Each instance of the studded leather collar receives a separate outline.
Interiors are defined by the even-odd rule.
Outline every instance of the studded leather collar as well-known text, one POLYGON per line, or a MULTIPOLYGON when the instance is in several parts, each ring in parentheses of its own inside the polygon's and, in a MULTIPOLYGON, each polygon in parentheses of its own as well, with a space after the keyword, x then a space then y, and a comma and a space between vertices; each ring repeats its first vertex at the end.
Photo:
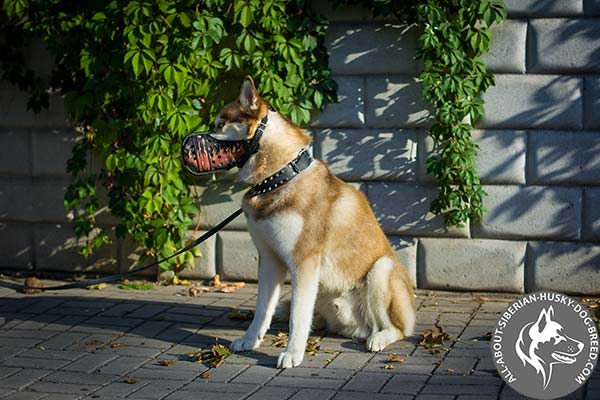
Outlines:
POLYGON ((313 160, 312 156, 309 153, 307 148, 303 148, 300 152, 298 156, 277 172, 252 187, 248 193, 250 196, 254 196, 268 193, 282 186, 294 178, 302 171, 309 167, 313 160))

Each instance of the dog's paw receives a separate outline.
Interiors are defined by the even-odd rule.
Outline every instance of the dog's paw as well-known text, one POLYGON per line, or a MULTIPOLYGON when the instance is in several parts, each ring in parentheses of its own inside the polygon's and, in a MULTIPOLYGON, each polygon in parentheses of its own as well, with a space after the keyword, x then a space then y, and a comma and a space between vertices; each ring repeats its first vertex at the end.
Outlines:
POLYGON ((248 351, 258 348, 260 344, 260 339, 254 339, 243 337, 233 341, 230 348, 233 352, 248 351))
POLYGON ((376 352, 381 351, 387 346, 397 340, 397 334, 394 333, 387 330, 383 330, 378 332, 377 332, 372 335, 367 339, 366 346, 368 351, 376 352))
POLYGON ((278 359, 277 368, 290 368, 295 367, 300 365, 303 359, 304 355, 304 351, 287 351, 281 353, 278 359))

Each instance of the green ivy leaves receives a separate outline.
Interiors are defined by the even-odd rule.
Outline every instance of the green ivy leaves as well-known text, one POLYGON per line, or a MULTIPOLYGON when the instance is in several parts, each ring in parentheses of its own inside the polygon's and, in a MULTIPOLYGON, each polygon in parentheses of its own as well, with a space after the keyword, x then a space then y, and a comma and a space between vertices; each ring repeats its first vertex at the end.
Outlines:
MULTIPOLYGON (((336 100, 336 85, 329 75, 324 38, 326 23, 305 7, 304 1, 214 0, 193 1, 189 0, 115 0, 103 2, 66 2, 58 0, 4 0, 4 10, 10 21, 0 20, 25 36, 43 37, 58 66, 52 78, 53 86, 64 94, 66 109, 84 132, 84 140, 73 149, 73 156, 67 167, 74 180, 65 197, 65 207, 75 210, 76 235, 88 238, 83 253, 89 255, 112 236, 109 228, 98 223, 95 218, 104 197, 113 214, 120 219, 115 234, 135 238, 146 250, 146 256, 167 257, 188 241, 198 209, 181 169, 180 142, 185 135, 208 128, 226 101, 235 100, 243 75, 252 74, 261 90, 261 95, 296 123, 307 123, 310 118, 310 112, 336 100), (90 159, 101 162, 100 168, 91 169, 90 159)), ((190 251, 161 266, 177 270, 192 263, 194 255, 190 251)))

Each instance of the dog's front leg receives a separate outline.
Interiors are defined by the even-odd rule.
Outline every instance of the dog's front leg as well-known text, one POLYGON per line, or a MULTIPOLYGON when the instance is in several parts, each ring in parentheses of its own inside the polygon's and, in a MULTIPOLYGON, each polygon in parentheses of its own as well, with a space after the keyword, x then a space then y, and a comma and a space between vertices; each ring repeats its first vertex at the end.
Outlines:
POLYGON ((314 309, 317 296, 319 279, 319 268, 318 257, 313 257, 306 260, 300 265, 290 268, 292 288, 292 296, 289 329, 289 337, 287 346, 285 352, 281 353, 278 360, 277 368, 289 368, 297 366, 302 362, 309 333, 312 322, 314 309))
POLYGON ((263 339, 265 334, 269 327, 280 296, 281 285, 285 278, 285 267, 281 265, 277 258, 267 250, 259 252, 259 268, 258 291, 257 301, 255 315, 252 322, 243 337, 234 341, 231 346, 232 351, 242 351, 255 349, 259 346, 263 339))

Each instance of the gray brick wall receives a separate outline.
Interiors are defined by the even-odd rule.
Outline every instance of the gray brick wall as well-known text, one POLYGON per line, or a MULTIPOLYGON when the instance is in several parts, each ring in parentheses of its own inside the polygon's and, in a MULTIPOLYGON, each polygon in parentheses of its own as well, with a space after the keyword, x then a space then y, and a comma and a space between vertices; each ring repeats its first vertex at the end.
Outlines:
MULTIPOLYGON (((420 65, 414 58, 419 32, 418 28, 407 29, 392 18, 374 18, 358 6, 333 11, 325 2, 314 2, 314 6, 331 20, 326 40, 335 79, 339 85, 340 102, 315 115, 307 128, 314 138, 313 154, 329 163, 333 172, 364 191, 390 241, 417 287, 457 290, 493 290, 519 292, 546 289, 577 293, 600 293, 600 96, 600 0, 506 0, 510 19, 493 28, 494 38, 485 64, 496 74, 496 85, 483 95, 486 102, 486 116, 477 122, 473 136, 479 147, 478 168, 488 196, 485 204, 489 210, 482 221, 451 229, 445 228, 442 220, 427 211, 437 191, 424 166, 433 146, 425 131, 432 121, 431 108, 423 101, 418 77, 420 65)), ((4 82, 0 88, 0 268, 114 272, 131 268, 139 253, 130 241, 116 242, 89 261, 77 256, 69 217, 62 207, 62 195, 68 180, 63 168, 77 134, 68 127, 59 97, 52 99, 52 109, 37 116, 24 111, 25 98, 4 82)), ((195 270, 183 273, 188 278, 207 278, 218 272, 231 279, 255 279, 257 275, 257 253, 246 231, 246 221, 241 218, 203 246, 195 270)), ((232 174, 224 174, 219 182, 198 181, 196 189, 202 194, 203 210, 199 220, 202 231, 216 224, 238 206, 244 187, 234 182, 232 174)), ((109 226, 116 222, 104 212, 100 221, 109 226)), ((41 60, 39 48, 32 53, 31 58, 41 60)))

